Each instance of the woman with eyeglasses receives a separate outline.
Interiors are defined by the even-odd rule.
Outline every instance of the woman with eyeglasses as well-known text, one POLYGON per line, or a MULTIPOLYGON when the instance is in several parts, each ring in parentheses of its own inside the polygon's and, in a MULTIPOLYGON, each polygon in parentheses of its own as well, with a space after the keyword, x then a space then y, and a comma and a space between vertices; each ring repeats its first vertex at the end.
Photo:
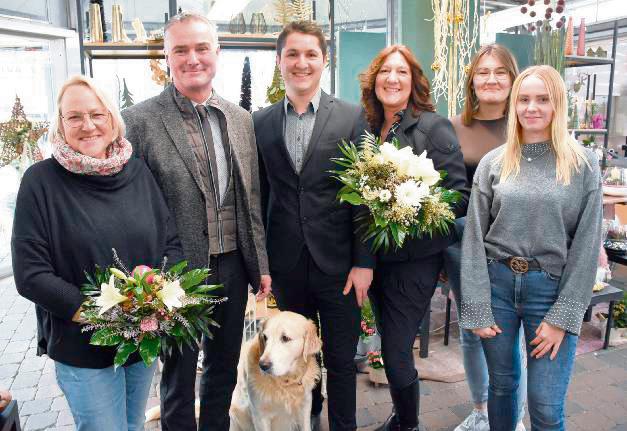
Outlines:
MULTIPOLYGON (((482 157, 490 151, 504 144, 506 136, 508 105, 512 85, 518 73, 516 60, 506 47, 496 44, 482 46, 472 59, 465 83, 466 92, 463 112, 451 119, 461 146, 469 185, 472 184, 474 173, 482 157)), ((480 338, 471 331, 462 329, 459 334, 465 372, 474 407, 470 413, 454 431, 489 431, 487 408, 488 392, 488 370, 480 338)), ((444 266, 448 284, 453 292, 459 316, 461 308, 460 280, 461 250, 461 242, 466 218, 459 218, 454 225, 458 240, 444 252, 444 266)), ((518 389, 518 422, 517 431, 524 431, 523 419, 526 394, 526 371, 523 361, 519 358, 522 374, 521 384, 518 389)))
POLYGON ((86 282, 85 272, 92 273, 97 265, 104 267, 112 264, 112 249, 116 250, 122 262, 131 269, 140 264, 158 268, 165 256, 171 262, 182 261, 183 254, 173 222, 159 188, 144 162, 132 156, 132 146, 124 137, 125 127, 117 108, 89 78, 78 76, 69 79, 62 87, 57 98, 58 114, 51 131, 53 157, 31 166, 24 175, 18 193, 12 239, 12 254, 15 283, 19 294, 35 303, 38 327, 38 355, 46 354, 54 361, 57 381, 67 400, 78 431, 142 430, 146 403, 156 363, 147 368, 136 353, 125 365, 114 371, 115 348, 94 346, 89 343, 91 333, 81 331, 81 305, 84 299, 79 287, 86 282))
POLYGON ((527 390, 531 430, 564 430, 564 404, 583 317, 591 298, 601 241, 602 195, 600 168, 596 154, 577 143, 568 133, 566 87, 560 74, 551 66, 532 66, 521 73, 512 84, 506 143, 483 157, 476 169, 462 244, 461 281, 462 293, 461 326, 481 337, 489 372, 488 413, 491 431, 511 431, 515 429, 518 415, 518 388, 521 377, 519 362, 519 328, 523 326, 528 362, 527 390))

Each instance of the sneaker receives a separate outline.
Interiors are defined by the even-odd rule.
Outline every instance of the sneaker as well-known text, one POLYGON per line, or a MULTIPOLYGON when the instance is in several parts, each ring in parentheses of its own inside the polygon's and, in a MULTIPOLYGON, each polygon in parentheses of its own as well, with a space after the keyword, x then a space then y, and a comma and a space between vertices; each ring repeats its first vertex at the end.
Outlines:
POLYGON ((461 424, 456 427, 454 431, 489 431, 489 424, 488 417, 487 413, 481 411, 474 408, 471 413, 461 424))
POLYGON ((516 431, 526 431, 526 429, 522 421, 519 421, 515 430, 516 431))

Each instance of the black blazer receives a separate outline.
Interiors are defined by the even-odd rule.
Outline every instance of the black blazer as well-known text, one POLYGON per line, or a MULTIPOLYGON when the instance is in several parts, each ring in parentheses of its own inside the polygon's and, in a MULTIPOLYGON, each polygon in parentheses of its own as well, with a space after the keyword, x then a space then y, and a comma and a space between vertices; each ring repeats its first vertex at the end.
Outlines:
MULTIPOLYGON (((465 216, 471 191, 467 183, 466 171, 461 150, 453 126, 449 120, 433 112, 421 112, 416 115, 407 110, 395 134, 399 141, 401 148, 411 146, 415 154, 419 155, 426 150, 428 158, 432 159, 436 170, 445 170, 447 175, 441 184, 444 188, 458 190, 462 196, 460 200, 453 209, 457 218, 465 216)), ((449 235, 434 234, 433 237, 426 236, 406 241, 401 249, 395 250, 391 247, 387 253, 379 251, 377 258, 380 263, 405 261, 419 259, 434 255, 442 251, 458 239, 454 228, 451 224, 449 235)))
POLYGON ((305 245, 320 269, 330 275, 346 274, 353 266, 373 268, 375 259, 354 232, 355 226, 353 219, 359 209, 346 203, 340 204, 335 197, 342 184, 331 177, 330 171, 339 167, 329 159, 342 156, 338 146, 341 139, 357 141, 367 126, 359 107, 334 98, 322 92, 311 139, 303 163, 300 175, 296 173, 285 143, 283 135, 285 113, 283 100, 254 113, 253 118, 260 159, 260 170, 263 208, 266 229, 268 257, 271 271, 285 272, 291 270, 296 264, 305 245))

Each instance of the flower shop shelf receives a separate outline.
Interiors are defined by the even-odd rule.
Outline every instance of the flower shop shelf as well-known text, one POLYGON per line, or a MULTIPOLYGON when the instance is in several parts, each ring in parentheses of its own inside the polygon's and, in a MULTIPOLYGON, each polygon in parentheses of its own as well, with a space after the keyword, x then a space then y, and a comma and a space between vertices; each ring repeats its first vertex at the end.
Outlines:
POLYGON ((575 135, 586 134, 604 135, 608 133, 607 129, 568 129, 569 133, 575 133, 575 135))
MULTIPOLYGON (((106 42, 102 43, 88 42, 84 42, 84 51, 90 59, 132 59, 163 58, 163 41, 155 41, 146 43, 124 42, 106 42)), ((276 46, 276 36, 265 34, 220 34, 218 37, 221 49, 261 49, 274 50, 276 46)))
POLYGON ((589 66, 610 65, 614 63, 614 58, 605 58, 582 56, 564 56, 565 63, 564 63, 566 67, 582 67, 589 66))

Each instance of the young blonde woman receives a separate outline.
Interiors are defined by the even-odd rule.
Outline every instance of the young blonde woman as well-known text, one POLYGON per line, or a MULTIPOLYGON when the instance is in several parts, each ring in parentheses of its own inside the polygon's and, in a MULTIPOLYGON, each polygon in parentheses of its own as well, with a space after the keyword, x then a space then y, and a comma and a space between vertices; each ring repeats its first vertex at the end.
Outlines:
MULTIPOLYGON (((472 184, 474 174, 481 159, 490 151, 504 144, 506 139, 507 117, 510 92, 518 71, 516 60, 506 47, 496 44, 489 44, 481 47, 472 60, 465 84, 466 94, 463 113, 451 118, 463 155, 469 185, 472 184)), ((488 370, 480 338, 470 330, 460 330, 460 338, 465 372, 474 407, 461 424, 456 427, 454 431, 489 431, 487 408, 488 392, 488 370)), ((465 224, 465 218, 456 219, 455 227, 458 241, 447 249, 444 254, 444 266, 449 288, 453 291, 458 313, 461 309, 460 279, 461 259, 461 241, 465 224)), ((526 371, 523 364, 521 384, 518 389, 518 423, 517 431, 524 431, 523 419, 526 394, 526 371)))
POLYGON ((590 300, 601 239, 602 201, 601 176, 596 156, 573 140, 568 134, 566 91, 562 77, 551 66, 534 66, 522 72, 513 84, 508 117, 507 141, 505 145, 490 152, 480 162, 475 175, 462 246, 462 298, 461 325, 481 337, 489 370, 488 411, 491 431, 513 431, 517 421, 517 389, 520 383, 520 366, 518 362, 519 326, 524 328, 528 362, 528 403, 531 428, 541 430, 564 430, 564 402, 574 360, 577 340, 583 316, 590 300))

